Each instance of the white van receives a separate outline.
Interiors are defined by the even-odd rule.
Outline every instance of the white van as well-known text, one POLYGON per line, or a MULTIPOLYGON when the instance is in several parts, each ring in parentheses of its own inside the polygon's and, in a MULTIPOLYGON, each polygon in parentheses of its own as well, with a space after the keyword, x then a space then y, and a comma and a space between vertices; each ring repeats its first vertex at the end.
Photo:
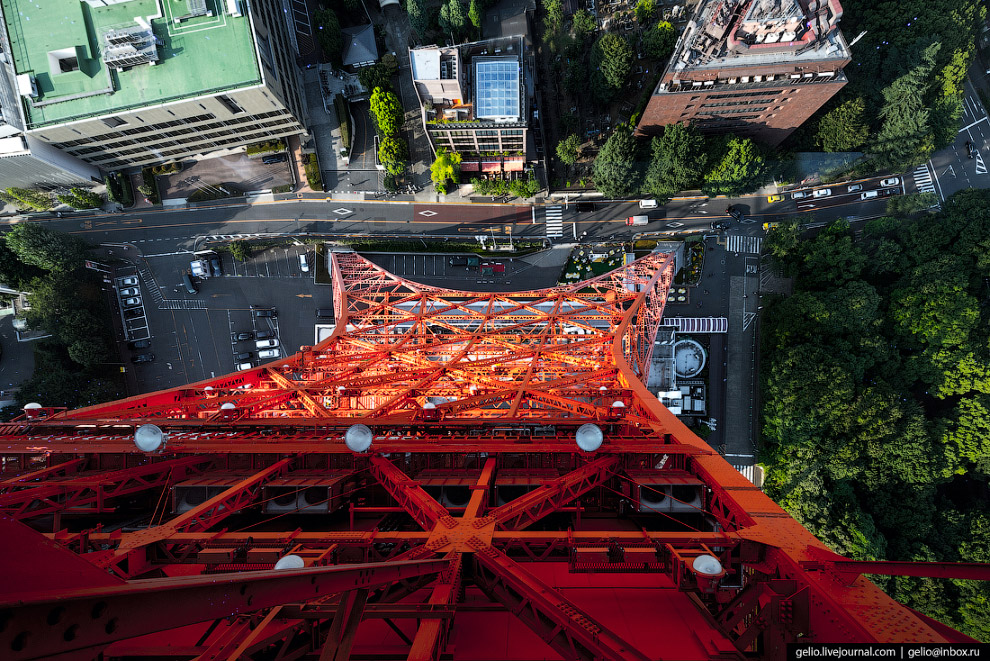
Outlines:
POLYGON ((645 200, 639 200, 639 207, 642 209, 655 209, 659 206, 657 201, 654 199, 649 199, 645 200))
POLYGON ((280 357, 280 351, 277 349, 267 349, 265 350, 259 351, 257 355, 259 359, 272 359, 280 357))
POLYGON ((629 217, 626 222, 626 225, 647 225, 650 221, 649 216, 645 215, 635 215, 629 217))
POLYGON ((879 197, 879 193, 875 190, 872 190, 861 193, 860 198, 862 200, 866 200, 873 199, 879 197))
POLYGON ((300 266, 302 272, 309 272, 309 267, 306 254, 299 254, 300 266))
POLYGON ((264 340, 256 341, 256 349, 264 349, 273 348, 278 346, 278 341, 275 339, 268 339, 264 340))

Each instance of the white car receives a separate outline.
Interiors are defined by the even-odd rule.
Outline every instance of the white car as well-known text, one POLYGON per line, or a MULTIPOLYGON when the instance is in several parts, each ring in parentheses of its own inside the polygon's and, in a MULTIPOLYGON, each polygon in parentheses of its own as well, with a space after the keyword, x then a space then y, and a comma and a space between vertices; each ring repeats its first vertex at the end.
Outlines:
POLYGON ((799 191, 791 194, 791 199, 796 200, 800 199, 804 199, 810 196, 810 193, 807 191, 799 191))
POLYGON ((858 192, 862 190, 862 184, 853 184, 848 186, 848 191, 849 193, 858 192))
POLYGON ((125 299, 123 302, 124 307, 130 308, 132 307, 136 307, 141 305, 141 299, 139 296, 135 296, 125 299))
POLYGON ((888 187, 897 186, 901 183, 898 177, 894 177, 883 179, 880 183, 880 187, 888 187))
POLYGON ((130 276, 119 279, 119 286, 124 287, 138 286, 138 277, 134 276, 130 276))
POLYGON ((128 288, 120 290, 120 297, 127 297, 136 296, 140 294, 138 288, 132 287, 133 288, 128 288))
POLYGON ((817 198, 821 198, 831 196, 832 192, 831 189, 818 189, 813 192, 813 197, 817 199, 817 198))
POLYGON ((254 365, 250 362, 245 362, 236 364, 236 370, 241 371, 251 369, 254 365))
POLYGON ((860 199, 865 201, 866 200, 873 199, 879 197, 879 192, 875 190, 872 190, 861 193, 860 199))
POLYGON ((300 263, 300 268, 302 272, 309 272, 309 267, 306 254, 299 255, 300 263))
POLYGON ((256 341, 256 349, 264 349, 273 348, 278 346, 278 341, 275 339, 267 339, 263 340, 256 341))
POLYGON ((257 352, 259 359, 264 359, 277 358, 281 355, 279 349, 268 349, 257 352))

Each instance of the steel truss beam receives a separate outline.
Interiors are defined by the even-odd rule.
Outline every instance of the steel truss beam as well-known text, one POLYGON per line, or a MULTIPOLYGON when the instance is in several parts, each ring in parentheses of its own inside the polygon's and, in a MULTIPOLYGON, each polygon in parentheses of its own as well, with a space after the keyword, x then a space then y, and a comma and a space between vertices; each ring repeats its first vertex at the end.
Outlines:
POLYGON ((140 466, 104 473, 98 473, 57 480, 51 478, 51 472, 58 468, 39 471, 50 478, 39 485, 16 483, 10 485, 27 487, 0 495, 0 512, 18 519, 24 519, 71 509, 76 511, 99 512, 108 511, 107 501, 119 497, 166 486, 190 475, 201 474, 214 460, 209 456, 192 456, 151 463, 140 466))
POLYGON ((446 508, 441 505, 431 496, 425 492, 421 486, 396 467, 388 460, 378 455, 370 459, 372 473, 378 481, 396 501, 425 530, 432 530, 438 523, 442 522, 449 527, 456 525, 446 508))
POLYGON ((374 565, 357 565, 294 570, 247 572, 234 574, 131 581, 122 586, 70 589, 53 592, 6 594, 0 598, 0 610, 6 625, 0 632, 0 645, 10 661, 39 658, 69 651, 94 648, 114 641, 228 616, 234 613, 249 612, 310 598, 315 594, 338 592, 359 587, 363 589, 399 580, 443 571, 450 564, 442 560, 422 560, 374 565))
POLYGON ((80 457, 32 471, 26 472, 10 478, 0 481, 0 495, 19 489, 37 487, 37 483, 66 474, 78 472, 84 468, 88 460, 84 457, 80 457))
POLYGON ((607 659, 647 661, 647 657, 590 617, 523 567, 495 549, 489 548, 473 554, 473 580, 494 601, 501 603, 540 637, 566 659, 585 659, 592 661, 607 659))

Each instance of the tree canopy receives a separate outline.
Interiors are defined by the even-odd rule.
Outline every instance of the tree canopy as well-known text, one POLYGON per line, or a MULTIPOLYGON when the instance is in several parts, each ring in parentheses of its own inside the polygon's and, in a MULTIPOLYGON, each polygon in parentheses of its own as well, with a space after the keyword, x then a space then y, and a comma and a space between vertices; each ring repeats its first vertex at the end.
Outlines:
POLYGON ((571 134, 559 142, 556 148, 556 153, 559 160, 568 165, 572 165, 576 163, 580 155, 581 147, 581 139, 575 134, 571 134))
POLYGON ((343 36, 337 16, 332 9, 322 8, 314 12, 313 17, 317 32, 317 41, 325 56, 336 66, 340 66, 342 62, 344 43, 343 36))
POLYGON ((404 112, 397 96, 392 92, 384 88, 374 88, 370 98, 370 109, 380 136, 384 137, 396 135, 401 127, 404 120, 404 112))
POLYGON ((653 158, 647 171, 643 187, 645 192, 657 198, 668 198, 684 190, 696 188, 701 184, 707 165, 707 156, 704 139, 695 127, 679 123, 667 125, 662 136, 653 138, 652 145, 653 158))
POLYGON ((446 191, 447 182, 451 180, 454 184, 459 183, 460 165, 462 158, 461 154, 456 152, 451 152, 444 148, 437 149, 437 156, 430 169, 432 179, 438 192, 445 193, 446 191))
POLYGON ((644 30, 642 37, 644 48, 649 56, 655 58, 662 60, 668 58, 672 53, 675 47, 677 39, 677 32, 673 25, 666 21, 661 21, 654 25, 644 30))
POLYGON ((583 37, 591 34, 598 28, 594 17, 585 9, 580 9, 574 13, 572 18, 573 22, 573 30, 578 37, 583 37))
POLYGON ((439 14, 439 22, 442 29, 456 42, 460 41, 466 32, 468 25, 468 18, 461 0, 448 0, 441 6, 439 14))
POLYGON ((843 103, 822 117, 818 124, 817 143, 824 151, 831 152, 853 151, 865 144, 869 135, 869 128, 865 115, 865 100, 861 97, 856 97, 843 103))
POLYGON ((83 266, 87 246, 83 241, 71 235, 49 229, 37 223, 18 223, 5 235, 6 245, 22 263, 52 272, 67 272, 83 266))
POLYGON ((725 142, 724 156, 716 162, 713 168, 705 177, 704 190, 710 194, 735 195, 753 190, 764 183, 769 173, 769 167, 758 145, 748 138, 740 138, 728 136, 725 142))
POLYGON ((602 147, 593 164, 593 173, 596 189, 609 198, 619 198, 628 196, 638 189, 638 173, 636 168, 637 146, 631 129, 625 124, 618 126, 602 147))
POLYGON ((592 49, 592 65, 595 69, 593 80, 593 91, 604 100, 610 100, 620 91, 625 84, 630 72, 634 56, 632 48, 624 38, 612 32, 607 32, 599 37, 592 49))

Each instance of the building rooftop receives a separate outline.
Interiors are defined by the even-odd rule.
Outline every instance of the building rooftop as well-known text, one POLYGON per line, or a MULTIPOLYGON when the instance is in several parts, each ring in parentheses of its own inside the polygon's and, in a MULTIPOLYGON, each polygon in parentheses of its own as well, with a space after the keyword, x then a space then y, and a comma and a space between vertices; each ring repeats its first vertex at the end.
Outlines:
POLYGON ((371 23, 360 26, 342 29, 346 41, 343 59, 343 65, 368 65, 378 60, 378 53, 373 27, 371 23))
POLYGON ((37 97, 23 99, 29 128, 99 116, 260 83, 261 79, 249 17, 238 13, 237 0, 190 0, 186 2, 145 0, 1 0, 11 48, 11 55, 23 94, 31 88, 24 74, 34 77, 37 97))
POLYGON ((702 0, 679 42, 671 61, 670 70, 676 71, 787 63, 803 63, 847 58, 850 54, 837 26, 843 11, 838 0, 702 0))
POLYGON ((479 119, 493 119, 503 121, 518 121, 522 113, 521 103, 520 64, 518 57, 479 57, 474 59, 474 82, 476 114, 479 119))

